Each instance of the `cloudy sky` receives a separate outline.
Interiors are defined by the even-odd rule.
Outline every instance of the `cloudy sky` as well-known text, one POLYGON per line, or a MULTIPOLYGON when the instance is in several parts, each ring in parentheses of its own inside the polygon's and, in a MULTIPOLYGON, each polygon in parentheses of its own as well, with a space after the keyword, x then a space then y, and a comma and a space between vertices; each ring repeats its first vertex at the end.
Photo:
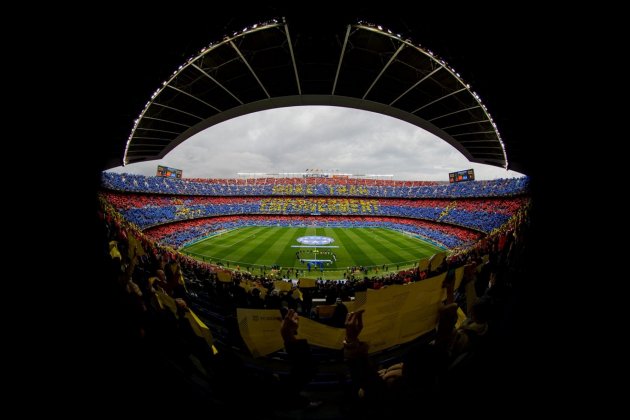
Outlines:
POLYGON ((448 143, 413 125, 384 115, 346 108, 317 106, 305 106, 269 110, 243 116, 224 122, 195 135, 177 147, 161 160, 138 163, 112 169, 111 171, 155 175, 157 164, 182 169, 184 177, 195 177, 230 178, 237 177, 237 172, 302 172, 307 169, 335 170, 355 174, 392 174, 396 180, 435 180, 448 181, 448 172, 473 168, 477 179, 491 179, 522 176, 522 174, 487 165, 472 163, 448 143))

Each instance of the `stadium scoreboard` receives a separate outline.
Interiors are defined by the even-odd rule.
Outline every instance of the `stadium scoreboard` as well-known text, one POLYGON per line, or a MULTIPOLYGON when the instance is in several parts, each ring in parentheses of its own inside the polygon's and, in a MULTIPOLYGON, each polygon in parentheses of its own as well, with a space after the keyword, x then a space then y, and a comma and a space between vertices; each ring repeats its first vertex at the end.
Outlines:
POLYGON ((158 164, 157 171, 157 176, 175 178, 182 178, 182 170, 159 165, 158 164))
POLYGON ((466 181, 471 181, 475 180, 474 171, 473 169, 469 169, 467 170, 463 170, 455 172, 449 173, 449 183, 454 183, 466 181))

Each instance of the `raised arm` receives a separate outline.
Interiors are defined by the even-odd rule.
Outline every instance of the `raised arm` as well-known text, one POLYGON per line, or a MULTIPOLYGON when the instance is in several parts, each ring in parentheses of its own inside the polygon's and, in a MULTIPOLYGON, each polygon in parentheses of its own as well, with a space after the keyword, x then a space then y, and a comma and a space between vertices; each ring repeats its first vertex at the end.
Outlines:
POLYGON ((344 357, 349 368, 353 383, 357 389, 359 395, 366 398, 372 399, 376 398, 383 393, 385 387, 385 383, 374 366, 372 364, 368 356, 368 344, 360 340, 359 336, 363 328, 363 318, 364 309, 356 312, 350 312, 347 316, 345 325, 346 329, 346 337, 344 341, 344 357))
POLYGON ((289 309, 281 324, 280 332, 284 342, 285 349, 291 362, 291 371, 289 379, 289 385, 292 391, 299 391, 313 378, 316 372, 316 367, 311 356, 310 348, 306 339, 299 339, 297 336, 299 324, 299 317, 297 312, 293 309, 289 309))

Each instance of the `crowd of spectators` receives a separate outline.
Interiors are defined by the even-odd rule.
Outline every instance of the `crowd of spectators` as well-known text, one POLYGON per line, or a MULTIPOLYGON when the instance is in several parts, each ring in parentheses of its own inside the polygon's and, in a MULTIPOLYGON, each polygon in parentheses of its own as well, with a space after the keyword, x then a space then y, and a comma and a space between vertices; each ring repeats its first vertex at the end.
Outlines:
POLYGON ((178 196, 126 194, 108 191, 102 194, 128 219, 143 228, 174 221, 216 216, 233 215, 267 214, 365 216, 389 216, 437 221, 468 227, 484 232, 489 232, 505 223, 517 210, 527 202, 526 197, 504 198, 482 198, 450 200, 420 199, 394 199, 374 198, 364 199, 342 198, 293 198, 178 196))
POLYGON ((336 196, 359 197, 414 198, 454 198, 477 197, 500 197, 522 195, 528 192, 529 179, 528 177, 454 183, 450 184, 446 183, 414 181, 395 181, 342 178, 270 178, 243 180, 239 179, 183 179, 138 175, 134 174, 103 172, 102 185, 106 188, 114 190, 158 194, 182 195, 235 196, 336 196))
MULTIPOLYGON (((433 266, 430 271, 417 268, 399 271, 393 270, 384 276, 367 277, 361 267, 349 268, 344 279, 339 281, 318 281, 316 289, 311 296, 325 298, 327 302, 334 303, 336 298, 349 299, 355 292, 371 288, 378 289, 386 285, 401 284, 421 280, 432 274, 461 266, 472 261, 481 264, 482 255, 501 254, 511 247, 515 237, 526 222, 527 207, 520 210, 509 222, 489 235, 451 253, 437 271, 433 266)), ((101 200, 104 209, 103 218, 109 227, 109 231, 115 230, 124 238, 130 235, 137 238, 149 255, 156 256, 163 255, 169 261, 176 261, 181 267, 184 278, 188 279, 190 289, 199 289, 200 283, 210 281, 213 285, 209 290, 206 286, 200 291, 201 295, 211 290, 205 302, 222 302, 221 307, 235 309, 239 300, 245 307, 249 306, 247 298, 231 299, 239 294, 218 281, 217 272, 225 269, 224 267, 199 261, 179 253, 172 247, 168 245, 164 239, 177 233, 180 224, 160 226, 143 233, 127 221, 106 200, 101 200), (227 294, 233 297, 226 298, 227 294)), ((274 281, 279 279, 281 274, 270 268, 262 274, 255 274, 243 269, 232 271, 233 287, 238 286, 241 281, 253 282, 257 288, 264 290, 263 297, 273 296, 274 281)), ((231 217, 224 217, 209 220, 223 219, 220 223, 225 226, 238 223, 241 218, 231 217)), ((202 223, 203 220, 184 222, 192 225, 202 223)), ((289 222, 292 217, 284 217, 284 221, 289 222)), ((274 220, 275 227, 281 220, 274 220)), ((382 226, 383 221, 379 220, 377 225, 382 226)), ((251 216, 259 219, 263 216, 251 216)), ((338 218, 329 218, 334 221, 338 218)))
MULTIPOLYGON (((223 401, 233 413, 242 398, 242 385, 246 384, 257 391, 249 393, 247 410, 262 417, 280 409, 316 409, 322 403, 310 400, 300 393, 316 376, 318 363, 308 343, 297 338, 300 316, 318 318, 312 300, 321 297, 336 307, 350 300, 355 293, 371 288, 378 289, 391 285, 417 281, 444 271, 449 273, 443 286, 447 292, 435 331, 430 338, 399 350, 399 356, 380 366, 376 365, 361 337, 363 327, 362 312, 349 312, 342 324, 336 316, 334 324, 345 328, 344 349, 339 357, 346 363, 348 383, 341 379, 340 386, 347 390, 342 400, 330 400, 342 411, 347 408, 354 417, 370 416, 379 418, 404 416, 425 403, 430 404, 442 395, 445 401, 452 400, 452 389, 488 375, 487 365, 502 356, 496 343, 506 332, 506 311, 510 304, 510 291, 514 282, 519 281, 528 228, 528 206, 520 208, 509 221, 472 246, 451 254, 431 274, 415 269, 392 273, 386 278, 361 277, 337 282, 318 282, 315 289, 300 289, 294 286, 282 293, 275 289, 274 277, 267 275, 256 276, 246 272, 234 272, 230 282, 219 281, 217 274, 222 268, 194 260, 158 243, 129 222, 106 200, 101 199, 104 234, 104 255, 112 279, 117 282, 129 329, 137 339, 150 343, 169 357, 204 376, 216 392, 215 397, 223 401), (238 307, 278 309, 284 319, 278 332, 284 341, 284 351, 273 356, 286 361, 291 366, 288 374, 266 373, 245 366, 239 353, 248 352, 239 335, 235 312, 238 307), (212 329, 213 345, 202 342, 190 328, 188 313, 195 313, 212 329), (465 265, 465 279, 457 290, 453 290, 453 269, 465 265), (159 296, 170 296, 175 305, 170 309, 165 308, 159 296), (457 323, 457 307, 466 311, 467 320, 457 323)), ((461 391, 459 401, 466 395, 461 391)))

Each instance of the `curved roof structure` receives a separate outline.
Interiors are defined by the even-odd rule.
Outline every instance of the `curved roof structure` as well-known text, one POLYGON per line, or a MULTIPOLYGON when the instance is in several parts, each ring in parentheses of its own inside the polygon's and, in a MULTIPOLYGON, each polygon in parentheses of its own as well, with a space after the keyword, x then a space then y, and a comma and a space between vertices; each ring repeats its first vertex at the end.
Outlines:
POLYGON ((194 134, 223 121, 250 113, 273 108, 304 105, 325 105, 349 107, 381 113, 409 122, 430 132, 451 144, 471 161, 518 170, 520 166, 509 163, 504 144, 495 123, 479 97, 454 69, 427 49, 382 27, 363 23, 352 24, 337 30, 305 28, 282 21, 275 20, 246 28, 206 47, 179 67, 152 96, 135 122, 124 151, 124 164, 159 159, 194 134))

